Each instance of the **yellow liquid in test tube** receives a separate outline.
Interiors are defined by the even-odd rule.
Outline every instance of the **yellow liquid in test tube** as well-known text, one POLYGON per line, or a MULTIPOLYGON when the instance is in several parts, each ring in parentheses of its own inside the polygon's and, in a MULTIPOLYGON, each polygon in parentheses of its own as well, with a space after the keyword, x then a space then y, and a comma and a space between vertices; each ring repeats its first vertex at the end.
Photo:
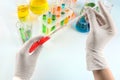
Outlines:
POLYGON ((29 9, 28 5, 22 5, 18 6, 18 17, 20 21, 26 21, 29 13, 29 10, 28 7, 29 9))
POLYGON ((40 15, 48 11, 49 9, 48 3, 47 0, 31 0, 30 3, 30 9, 34 14, 39 15, 40 15))

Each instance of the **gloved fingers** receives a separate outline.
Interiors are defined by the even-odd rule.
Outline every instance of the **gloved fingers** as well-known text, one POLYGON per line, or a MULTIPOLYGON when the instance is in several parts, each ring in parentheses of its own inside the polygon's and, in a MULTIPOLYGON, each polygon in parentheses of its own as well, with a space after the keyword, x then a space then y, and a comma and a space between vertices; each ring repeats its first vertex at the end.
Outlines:
POLYGON ((91 8, 87 8, 87 12, 86 10, 88 20, 90 24, 90 33, 92 31, 96 31, 98 27, 98 24, 96 16, 94 12, 91 8))
POLYGON ((109 18, 110 16, 103 2, 102 1, 98 1, 98 4, 101 12, 105 18, 109 18))
MULTIPOLYGON (((105 24, 100 18, 96 16, 98 24, 101 26, 105 24)), ((89 22, 87 15, 88 14, 84 15, 87 22, 89 22)))
MULTIPOLYGON (((100 18, 103 18, 97 15, 96 16, 97 21, 99 25, 100 26, 101 26, 105 25, 105 22, 100 18)), ((85 15, 86 21, 89 22, 87 15, 85 15)))
POLYGON ((97 18, 98 23, 99 21, 100 26, 107 24, 106 23, 105 18, 104 20, 104 16, 103 16, 99 13, 97 11, 93 10, 97 18))
MULTIPOLYGON (((106 24, 106 22, 103 15, 102 15, 93 9, 91 10, 95 13, 97 21, 100 27, 101 26, 102 26, 106 24)), ((84 15, 86 19, 87 22, 88 20, 88 18, 86 13, 84 13, 84 15)))
POLYGON ((107 25, 106 29, 114 29, 113 21, 111 16, 109 12, 107 10, 103 2, 101 1, 98 2, 100 10, 103 15, 108 26, 107 25))
POLYGON ((41 50, 43 47, 44 46, 39 46, 34 52, 33 50, 33 54, 32 52, 30 56, 35 57, 37 58, 41 52, 41 50))
POLYGON ((85 18, 85 19, 88 23, 88 18, 87 14, 88 13, 84 14, 85 18))
POLYGON ((108 11, 106 9, 104 4, 100 1, 98 3, 101 11, 105 18, 107 25, 105 28, 107 31, 114 35, 116 34, 117 30, 114 23, 113 22, 112 18, 108 11))
POLYGON ((37 36, 29 40, 25 43, 24 44, 22 50, 25 50, 23 49, 28 50, 35 41, 39 40, 42 36, 40 35, 38 36, 37 36))

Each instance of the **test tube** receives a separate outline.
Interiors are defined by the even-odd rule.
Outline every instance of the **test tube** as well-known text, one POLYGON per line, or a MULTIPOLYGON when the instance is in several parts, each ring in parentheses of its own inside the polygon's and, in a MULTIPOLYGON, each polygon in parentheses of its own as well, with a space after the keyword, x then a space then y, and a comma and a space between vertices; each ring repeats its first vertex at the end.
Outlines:
POLYGON ((60 18, 60 14, 59 14, 55 16, 58 18, 60 18))
POLYGON ((20 21, 25 22, 27 21, 29 13, 28 5, 19 5, 18 8, 18 17, 20 21))
POLYGON ((28 22, 24 22, 18 21, 16 24, 16 26, 18 29, 19 34, 21 39, 23 43, 30 39, 32 34, 31 28, 32 30, 32 24, 28 22))
POLYGON ((57 6, 57 11, 61 11, 61 6, 57 6))
POLYGON ((58 19, 61 15, 61 6, 57 6, 57 8, 56 15, 58 19))
POLYGON ((51 31, 55 30, 56 26, 52 26, 54 27, 51 27, 51 31))
POLYGON ((69 19, 72 17, 68 16, 68 20, 69 19))
POLYGON ((55 21, 56 19, 56 15, 52 15, 52 20, 55 21))
POLYGON ((47 36, 50 32, 50 29, 48 27, 47 30, 46 34, 47 36))
POLYGON ((65 9, 65 3, 64 3, 61 5, 62 9, 65 9))
POLYGON ((27 36, 27 40, 29 40, 32 34, 31 30, 27 30, 26 32, 27 36))
POLYGON ((50 18, 51 16, 51 12, 49 10, 48 15, 50 18))
POLYGON ((70 7, 72 2, 71 0, 62 0, 62 3, 65 3, 67 7, 70 7))
POLYGON ((42 24, 42 33, 46 34, 45 33, 47 32, 47 28, 46 25, 42 24))
POLYGON ((66 12, 61 12, 61 15, 64 15, 65 13, 66 12))
POLYGON ((67 9, 66 8, 65 12, 69 12, 71 10, 67 9))
POLYGON ((20 35, 23 42, 23 44, 26 40, 25 31, 23 27, 19 28, 20 35))
POLYGON ((16 1, 17 7, 17 11, 18 19, 22 22, 26 22, 28 18, 29 14, 29 9, 28 2, 25 0, 16 0, 17 2, 16 1))
POLYGON ((65 24, 67 24, 69 20, 69 18, 67 16, 65 20, 64 23, 65 24))
POLYGON ((76 7, 77 5, 76 4, 78 0, 71 0, 71 6, 70 4, 71 9, 72 7, 76 7))
POLYGON ((63 19, 60 23, 61 27, 62 26, 64 25, 64 21, 63 19))
POLYGON ((86 3, 85 6, 88 7, 93 7, 91 8, 95 7, 96 4, 93 2, 88 2, 90 3, 86 3))
POLYGON ((47 19, 47 17, 45 13, 43 16, 43 21, 46 21, 47 19))
POLYGON ((110 13, 111 11, 113 6, 114 6, 112 2, 112 0, 104 0, 105 5, 107 8, 110 13))
POLYGON ((52 23, 52 19, 50 18, 48 18, 48 22, 47 20, 48 24, 50 24, 52 23))
POLYGON ((54 13, 55 15, 56 9, 54 6, 51 11, 53 15, 54 13))
POLYGON ((32 28, 32 24, 30 23, 26 23, 26 31, 25 32, 26 36, 26 40, 29 40, 30 39, 32 35, 32 30, 31 32, 32 28))
POLYGON ((74 12, 73 12, 71 16, 71 18, 74 18, 76 16, 74 12))

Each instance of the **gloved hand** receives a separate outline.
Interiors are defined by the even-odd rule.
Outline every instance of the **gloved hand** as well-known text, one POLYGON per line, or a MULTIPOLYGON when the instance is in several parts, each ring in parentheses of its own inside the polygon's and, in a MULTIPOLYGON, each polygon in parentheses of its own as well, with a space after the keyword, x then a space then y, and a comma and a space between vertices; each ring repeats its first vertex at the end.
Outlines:
POLYGON ((89 8, 87 9, 86 14, 88 20, 90 24, 90 31, 87 38, 86 47, 87 54, 86 56, 87 66, 88 70, 99 70, 107 68, 108 66, 103 53, 104 53, 103 51, 106 45, 112 38, 115 35, 116 31, 115 26, 111 17, 109 13, 102 2, 98 1, 100 2, 98 2, 101 13, 101 14, 98 13, 93 10, 94 9, 89 8))
POLYGON ((25 43, 19 51, 16 56, 16 64, 15 75, 14 80, 30 80, 30 78, 31 78, 35 68, 37 60, 41 50, 42 46, 38 47, 32 54, 33 55, 29 55, 29 49, 33 43, 41 38, 41 36, 37 36, 37 37, 31 39, 25 43))

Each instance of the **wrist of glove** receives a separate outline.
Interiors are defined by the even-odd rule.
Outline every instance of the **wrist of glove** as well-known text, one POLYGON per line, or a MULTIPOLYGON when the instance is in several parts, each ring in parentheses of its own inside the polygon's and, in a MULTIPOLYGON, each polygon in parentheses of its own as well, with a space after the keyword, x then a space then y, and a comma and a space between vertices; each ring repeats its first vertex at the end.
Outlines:
POLYGON ((16 75, 15 79, 19 78, 17 79, 20 80, 18 79, 22 80, 30 80, 34 72, 36 66, 37 60, 42 48, 42 46, 39 46, 36 50, 31 53, 29 53, 29 50, 32 44, 37 41, 41 39, 40 38, 43 36, 39 36, 35 37, 31 39, 25 43, 24 44, 16 55, 16 64, 15 68, 16 66, 15 71, 15 77, 16 75))
POLYGON ((14 75, 13 80, 24 80, 20 78, 16 76, 15 77, 14 75))
POLYGON ((28 68, 32 70, 25 69, 27 70, 22 71, 22 70, 18 68, 15 73, 15 76, 21 80, 30 80, 34 71, 32 68, 35 68, 33 67, 29 68, 31 67, 28 68))
POLYGON ((98 70, 104 69, 109 67, 108 66, 108 65, 104 55, 103 50, 90 49, 86 49, 87 53, 86 51, 87 55, 86 53, 87 58, 86 59, 87 64, 87 68, 89 71, 98 70))

